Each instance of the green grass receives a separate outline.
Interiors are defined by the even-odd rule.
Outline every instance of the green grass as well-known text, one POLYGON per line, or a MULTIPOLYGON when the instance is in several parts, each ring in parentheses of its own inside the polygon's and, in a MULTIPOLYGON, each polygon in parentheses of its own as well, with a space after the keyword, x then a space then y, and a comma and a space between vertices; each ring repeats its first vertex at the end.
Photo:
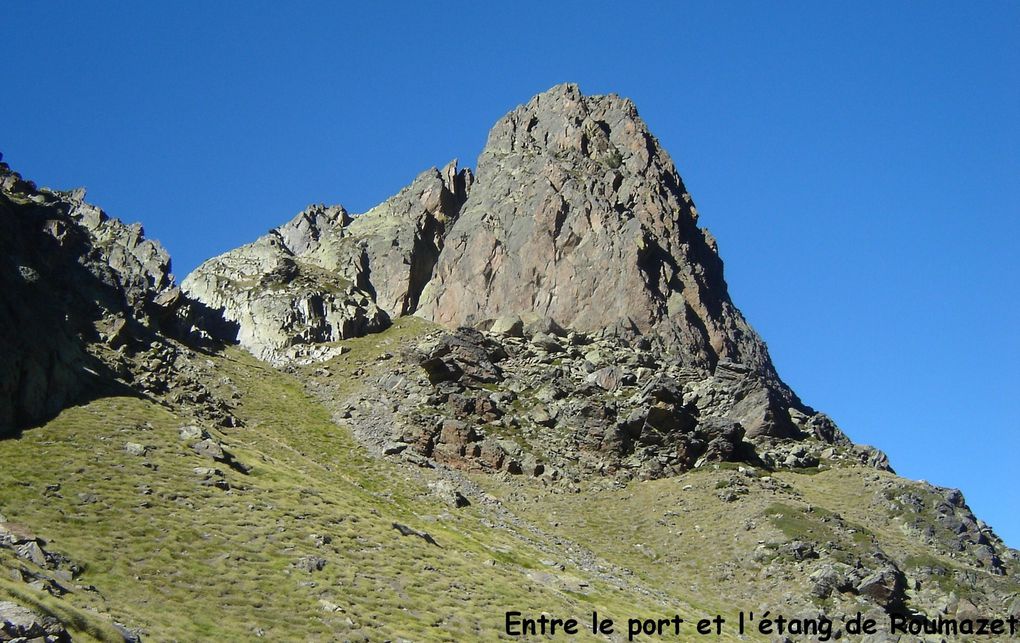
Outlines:
MULTIPOLYGON (((236 412, 245 422, 245 428, 209 432, 240 460, 254 467, 247 477, 220 465, 233 489, 226 491, 199 485, 192 468, 209 465, 177 437, 184 420, 158 405, 136 398, 105 398, 66 411, 48 424, 1 444, 0 511, 50 541, 48 548, 88 565, 76 584, 97 586, 102 596, 78 590, 60 599, 46 599, 49 610, 66 609, 71 617, 91 608, 145 632, 150 640, 248 640, 258 628, 273 640, 386 640, 402 636, 424 641, 493 638, 501 629, 504 609, 584 616, 594 607, 602 611, 654 613, 650 600, 586 576, 592 592, 579 595, 558 584, 530 578, 529 571, 545 569, 539 560, 549 556, 510 530, 488 527, 475 507, 455 511, 432 496, 423 480, 388 462, 369 457, 346 430, 331 423, 329 411, 306 395, 299 381, 265 366, 239 350, 212 358, 216 373, 231 380, 241 393, 236 412), (440 546, 400 535, 391 525, 396 521, 431 534, 440 546), (292 566, 301 556, 320 556, 328 561, 322 572, 309 573, 292 566), (130 440, 150 447, 146 457, 130 456, 123 447, 130 440), (317 548, 312 534, 330 535, 331 543, 317 548), (95 493, 99 502, 82 505, 79 493, 95 493), (342 611, 325 613, 319 600, 339 605, 342 611), (58 495, 45 494, 49 484, 60 484, 58 495)), ((410 320, 366 341, 351 341, 351 352, 339 358, 352 365, 369 358, 378 346, 421 333, 424 323, 410 320)), ((583 576, 576 569, 551 573, 564 578, 583 576)), ((95 623, 82 621, 82 632, 95 623)))
POLYGON ((810 542, 823 542, 837 540, 839 536, 831 527, 801 508, 796 507, 783 503, 773 503, 766 508, 765 512, 772 524, 778 529, 790 540, 800 540, 810 542))
MULTIPOLYGON (((109 618, 144 631, 148 640, 251 640, 258 628, 271 640, 492 640, 501 632, 504 610, 586 619, 593 609, 620 622, 634 616, 698 618, 761 608, 782 609, 775 587, 795 593, 807 582, 796 561, 756 558, 756 551, 776 552, 793 539, 831 547, 835 559, 849 561, 880 546, 910 575, 931 568, 941 589, 957 591, 959 564, 920 543, 888 509, 888 486, 915 484, 859 466, 803 474, 743 472, 733 463, 704 467, 675 478, 614 486, 602 478, 575 483, 471 474, 470 478, 520 519, 521 528, 506 528, 481 501, 461 510, 448 507, 427 488, 436 473, 370 457, 347 428, 333 423, 330 402, 313 399, 305 388, 328 384, 337 401, 356 394, 395 362, 378 360, 385 351, 397 356, 437 328, 420 318, 400 318, 385 333, 341 342, 350 350, 324 364, 299 369, 296 378, 269 367, 236 348, 208 358, 222 392, 237 388, 236 413, 244 428, 208 431, 252 471, 246 476, 222 466, 230 492, 200 485, 192 469, 211 465, 178 439, 178 427, 191 421, 142 398, 106 398, 66 410, 48 424, 0 445, 0 512, 49 540, 48 548, 87 566, 77 585, 95 585, 99 593, 78 589, 58 600, 13 581, 0 581, 0 593, 69 622, 81 640, 110 640, 109 618), (328 562, 321 572, 308 573, 293 566, 304 556, 320 556, 328 562), (394 531, 393 521, 430 533, 439 546, 394 531), (131 456, 123 449, 128 441, 150 447, 146 457, 131 456), (719 501, 720 489, 748 488, 732 502, 719 501), (98 503, 82 504, 78 494, 97 495, 98 503), (318 547, 313 535, 330 536, 330 542, 318 547), (338 605, 339 611, 325 612, 320 601, 338 605)), ((527 413, 531 391, 510 405, 512 413, 527 413)), ((14 565, 9 550, 0 550, 0 568, 14 565)), ((516 429, 501 427, 502 436, 524 440, 516 429)))
POLYGON ((622 164, 623 158, 622 154, 619 150, 614 148, 606 155, 605 160, 606 165, 612 169, 618 169, 622 164))

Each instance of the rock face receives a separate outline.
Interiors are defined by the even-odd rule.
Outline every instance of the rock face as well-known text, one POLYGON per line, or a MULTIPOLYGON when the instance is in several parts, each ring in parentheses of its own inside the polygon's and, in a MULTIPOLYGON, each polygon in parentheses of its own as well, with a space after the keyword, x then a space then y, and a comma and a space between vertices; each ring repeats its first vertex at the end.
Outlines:
POLYGON ((430 278, 441 249, 446 225, 456 217, 472 181, 470 171, 458 171, 454 161, 441 170, 432 169, 420 175, 411 185, 367 213, 352 218, 342 206, 313 206, 254 242, 203 263, 182 284, 188 295, 217 310, 239 326, 238 342, 260 358, 279 363, 311 356, 329 356, 329 352, 316 351, 316 345, 383 330, 392 318, 415 311, 422 288, 430 278))
POLYGON ((58 192, 38 188, 0 162, 0 334, 0 437, 52 415, 77 400, 82 394, 117 378, 109 361, 98 357, 103 350, 131 351, 152 344, 157 337, 173 337, 200 343, 226 331, 205 315, 204 307, 183 297, 170 272, 170 257, 158 243, 145 238, 140 224, 126 225, 84 201, 84 191, 58 192))
POLYGON ((359 251, 347 265, 359 285, 374 294, 377 305, 393 318, 417 311, 422 290, 431 277, 443 246, 447 228, 456 218, 472 187, 473 177, 469 169, 457 171, 456 160, 439 170, 432 169, 422 174, 409 186, 377 207, 354 219, 350 226, 350 234, 357 240, 356 247, 359 251))
POLYGON ((777 382, 765 345, 730 301, 714 239, 697 226, 697 212, 670 158, 653 137, 630 101, 616 96, 583 96, 576 85, 560 85, 538 96, 501 119, 492 130, 478 164, 477 179, 460 217, 450 230, 432 282, 426 288, 418 314, 448 326, 469 325, 506 315, 537 313, 571 329, 588 333, 608 328, 652 336, 688 365, 708 369, 723 359, 745 365, 777 382))
POLYGON ((342 207, 312 206, 287 223, 254 242, 207 262, 183 282, 186 292, 238 324, 238 342, 256 356, 271 362, 285 361, 298 355, 293 349, 328 342, 381 330, 388 325, 388 317, 374 303, 370 295, 345 277, 323 267, 322 255, 328 252, 324 239, 331 241, 341 239, 351 218, 342 207))

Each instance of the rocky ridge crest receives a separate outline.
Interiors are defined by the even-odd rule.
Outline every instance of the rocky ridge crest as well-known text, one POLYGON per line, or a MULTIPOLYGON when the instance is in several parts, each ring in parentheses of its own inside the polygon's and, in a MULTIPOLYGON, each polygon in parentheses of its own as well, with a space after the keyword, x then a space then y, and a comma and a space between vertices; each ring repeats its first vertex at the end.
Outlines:
POLYGON ((420 294, 440 254, 447 226, 455 219, 472 183, 470 170, 458 171, 455 160, 440 170, 434 168, 419 175, 411 185, 366 213, 352 217, 342 206, 314 205, 252 243, 205 262, 185 279, 183 286, 188 295, 222 312, 225 318, 239 325, 238 342, 258 357, 274 363, 322 359, 342 350, 328 343, 383 330, 396 317, 416 311, 420 294))
POLYGON ((212 346, 214 336, 229 336, 230 328, 196 301, 188 299, 175 284, 168 253, 158 242, 145 238, 141 224, 126 224, 85 201, 84 189, 64 192, 38 188, 0 161, 0 275, 0 355, 0 437, 53 415, 89 393, 130 381, 146 390, 168 376, 169 364, 150 369, 142 363, 148 360, 164 361, 171 344, 182 342, 195 346, 212 346))

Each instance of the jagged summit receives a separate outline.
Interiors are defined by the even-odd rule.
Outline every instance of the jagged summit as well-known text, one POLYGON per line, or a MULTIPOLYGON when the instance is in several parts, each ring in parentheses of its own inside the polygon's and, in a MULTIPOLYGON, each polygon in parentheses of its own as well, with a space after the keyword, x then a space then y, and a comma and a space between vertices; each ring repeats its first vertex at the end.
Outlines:
MULTIPOLYGON (((293 269, 279 268, 280 262, 315 266, 348 283, 365 296, 355 302, 361 312, 341 306, 344 317, 374 317, 373 304, 391 318, 413 313, 448 326, 477 325, 507 315, 541 315, 571 330, 647 335, 689 366, 711 370, 720 360, 744 364, 767 379, 788 401, 794 399, 775 374, 766 347, 730 300, 713 237, 697 226, 697 212, 670 158, 650 132, 631 101, 614 95, 584 96, 575 84, 562 84, 544 92, 505 116, 492 129, 478 163, 477 177, 453 164, 423 173, 410 186, 371 211, 349 219, 342 208, 305 213, 252 244, 205 262, 184 283, 186 290, 241 324, 241 343, 262 355, 292 345, 328 341, 373 330, 379 323, 348 323, 329 319, 330 313, 308 303, 316 284, 281 301, 271 339, 236 301, 252 295, 265 299, 264 279, 274 271, 286 277, 293 269)), ((338 282, 319 289, 336 290, 338 282)))
POLYGON ((432 283, 427 287, 419 314, 447 325, 471 324, 508 314, 539 313, 566 327, 588 332, 610 328, 653 335, 689 365, 706 368, 724 360, 742 363, 770 376, 775 375, 765 346, 730 300, 712 235, 697 227, 697 211, 673 164, 629 100, 614 95, 584 96, 575 84, 563 84, 538 95, 501 119, 492 129, 478 163, 477 178, 459 219, 451 228, 432 283))

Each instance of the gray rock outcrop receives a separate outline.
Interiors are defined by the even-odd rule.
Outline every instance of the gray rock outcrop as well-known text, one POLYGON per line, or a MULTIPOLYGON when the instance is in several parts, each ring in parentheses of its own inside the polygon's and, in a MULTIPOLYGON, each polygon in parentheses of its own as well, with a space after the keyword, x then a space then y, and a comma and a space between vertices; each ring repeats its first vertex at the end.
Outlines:
POLYGON ((371 296, 335 270, 333 263, 337 255, 330 250, 343 239, 351 218, 342 207, 311 206, 290 221, 252 243, 208 261, 182 282, 186 293, 213 308, 238 325, 237 341, 260 359, 280 363, 298 355, 295 349, 379 331, 388 326, 389 318, 374 303, 371 296))
POLYGON ((217 310, 239 326, 238 342, 258 357, 278 364, 309 356, 328 357, 330 352, 316 352, 314 346, 383 330, 393 317, 416 311, 420 292, 430 278, 442 248, 446 225, 456 217, 473 179, 468 170, 458 171, 453 161, 441 170, 432 169, 418 176, 412 184, 372 210, 352 218, 342 206, 313 206, 254 242, 203 263, 182 284, 188 295, 217 310))
MULTIPOLYGON (((537 475, 559 472, 572 477, 609 476, 625 479, 669 477, 712 462, 743 462, 765 467, 797 469, 865 461, 862 454, 827 416, 803 407, 786 407, 753 370, 722 361, 713 372, 681 366, 672 354, 647 342, 628 343, 611 332, 596 336, 562 329, 551 335, 552 324, 507 320, 493 327, 504 332, 463 327, 451 331, 435 330, 411 352, 396 356, 391 367, 342 416, 355 418, 356 430, 367 444, 384 445, 383 454, 405 458, 414 453, 455 468, 537 475)), ((872 466, 887 470, 887 464, 877 460, 872 466)))
POLYGON ((55 617, 45 616, 10 601, 0 601, 0 641, 37 641, 47 643, 59 643, 70 642, 71 638, 62 624, 55 617))

